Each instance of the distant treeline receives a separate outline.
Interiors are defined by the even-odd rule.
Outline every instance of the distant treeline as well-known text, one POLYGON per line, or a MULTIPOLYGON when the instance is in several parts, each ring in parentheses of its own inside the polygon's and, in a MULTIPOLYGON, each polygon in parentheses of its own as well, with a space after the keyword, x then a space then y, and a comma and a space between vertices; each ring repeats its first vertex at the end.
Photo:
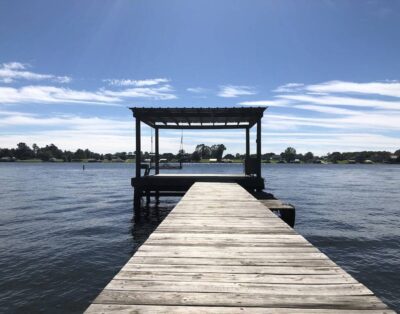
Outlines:
POLYGON ((288 147, 285 151, 278 155, 271 153, 264 154, 261 159, 270 161, 275 159, 276 160, 287 162, 289 163, 294 162, 302 162, 309 163, 321 161, 335 163, 347 162, 354 163, 360 163, 371 162, 375 163, 396 162, 400 162, 400 149, 393 153, 388 151, 371 151, 349 152, 333 152, 321 157, 315 155, 311 152, 307 152, 306 154, 298 154, 293 147, 288 147))
MULTIPOLYGON (((74 152, 66 150, 59 149, 56 145, 52 144, 40 147, 34 143, 31 147, 24 143, 19 143, 16 148, 0 148, 0 161, 27 160, 56 161, 70 162, 87 160, 96 161, 119 161, 134 160, 135 156, 133 152, 122 152, 103 154, 93 152, 88 149, 78 149, 74 152)), ((372 162, 376 163, 395 162, 400 162, 400 149, 394 152, 382 151, 340 152, 336 152, 330 153, 325 156, 317 156, 310 152, 304 154, 300 154, 292 147, 288 147, 285 151, 279 154, 271 153, 266 153, 261 156, 263 162, 285 162, 289 163, 298 162, 308 163, 319 162, 330 162, 334 163, 349 162, 359 163, 372 162)), ((192 153, 188 153, 181 149, 177 154, 171 153, 164 153, 160 154, 160 159, 171 162, 172 161, 197 162, 212 159, 219 161, 241 161, 245 159, 245 154, 223 154, 226 149, 225 144, 218 144, 210 146, 203 144, 199 144, 192 153)), ((152 158, 153 154, 149 152, 142 152, 142 160, 147 160, 152 158)))

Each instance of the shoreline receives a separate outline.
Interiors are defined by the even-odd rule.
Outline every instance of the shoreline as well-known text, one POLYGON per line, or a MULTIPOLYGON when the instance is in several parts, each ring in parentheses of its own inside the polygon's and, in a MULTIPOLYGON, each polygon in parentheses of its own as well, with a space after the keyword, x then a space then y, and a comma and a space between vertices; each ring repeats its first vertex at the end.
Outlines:
MULTIPOLYGON (((104 161, 87 161, 89 160, 71 161, 58 160, 52 161, 45 161, 38 159, 33 159, 31 160, 21 160, 5 161, 1 161, 0 164, 13 163, 44 163, 48 164, 57 163, 64 163, 87 164, 120 164, 125 163, 134 164, 136 160, 104 161)), ((378 164, 376 165, 385 164, 392 164, 390 165, 400 164, 399 162, 367 162, 363 163, 357 162, 357 163, 345 161, 341 161, 336 163, 330 162, 292 162, 262 161, 261 164, 286 164, 290 165, 295 164, 312 165, 310 164, 321 165, 333 164, 338 165, 340 164, 345 165, 371 165, 378 164)), ((245 162, 242 160, 232 160, 234 161, 226 162, 223 161, 219 162, 211 161, 189 162, 184 162, 181 164, 242 164, 245 162)), ((164 164, 175 164, 179 163, 179 161, 169 161, 164 164)))

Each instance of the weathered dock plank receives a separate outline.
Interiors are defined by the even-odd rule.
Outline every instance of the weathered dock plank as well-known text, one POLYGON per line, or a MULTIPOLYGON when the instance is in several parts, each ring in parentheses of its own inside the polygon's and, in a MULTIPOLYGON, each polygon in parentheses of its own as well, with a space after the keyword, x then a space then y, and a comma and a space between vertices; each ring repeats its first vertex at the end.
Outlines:
POLYGON ((242 306, 238 307, 223 307, 185 306, 168 306, 146 305, 121 305, 99 304, 93 304, 87 311, 86 313, 101 313, 142 314, 197 314, 201 313, 208 314, 213 314, 217 313, 222 314, 241 314, 245 313, 254 314, 285 314, 289 313, 298 314, 354 314, 374 314, 393 313, 392 311, 380 310, 357 310, 321 309, 311 309, 277 308, 269 308, 247 307, 242 306))
POLYGON ((88 313, 257 313, 394 313, 367 288, 357 281, 281 220, 259 201, 236 183, 219 183, 201 182, 193 185, 177 205, 130 260, 106 287, 87 310, 88 313))

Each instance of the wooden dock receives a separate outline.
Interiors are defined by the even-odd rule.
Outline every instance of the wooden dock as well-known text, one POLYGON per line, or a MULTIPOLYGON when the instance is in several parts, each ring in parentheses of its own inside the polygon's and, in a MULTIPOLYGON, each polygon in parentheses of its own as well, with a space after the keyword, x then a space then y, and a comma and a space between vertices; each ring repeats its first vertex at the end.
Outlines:
POLYGON ((267 207, 236 183, 218 183, 200 182, 194 184, 167 217, 94 301, 85 313, 252 313, 257 314, 268 313, 394 313, 367 288, 348 274, 270 211, 267 207))

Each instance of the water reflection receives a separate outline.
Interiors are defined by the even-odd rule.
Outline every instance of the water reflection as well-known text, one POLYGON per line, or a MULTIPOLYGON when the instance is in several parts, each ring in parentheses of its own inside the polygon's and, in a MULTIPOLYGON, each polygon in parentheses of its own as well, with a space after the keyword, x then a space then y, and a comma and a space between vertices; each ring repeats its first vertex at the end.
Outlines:
POLYGON ((171 211, 180 199, 180 197, 171 197, 165 198, 165 196, 160 204, 156 204, 153 197, 151 202, 144 204, 141 209, 141 215, 140 219, 136 219, 132 218, 131 222, 132 224, 131 231, 133 243, 133 248, 134 252, 144 243, 151 234, 171 211))
MULTIPOLYGON (((0 165, 0 313, 81 313, 116 274, 170 211, 179 198, 162 198, 158 210, 152 202, 147 212, 144 208, 142 221, 135 225, 132 221, 132 191, 130 180, 134 173, 133 164, 89 164, 83 172, 81 165, 72 163, 30 164, 10 163, 0 165)), ((263 165, 263 175, 266 179, 267 192, 271 192, 278 198, 296 206, 296 229, 331 258, 365 284, 396 310, 400 310, 400 282, 397 278, 400 271, 400 213, 399 209, 400 167, 395 165, 270 165, 263 165)), ((242 173, 242 166, 234 164, 195 165, 184 166, 181 173, 242 173)))

